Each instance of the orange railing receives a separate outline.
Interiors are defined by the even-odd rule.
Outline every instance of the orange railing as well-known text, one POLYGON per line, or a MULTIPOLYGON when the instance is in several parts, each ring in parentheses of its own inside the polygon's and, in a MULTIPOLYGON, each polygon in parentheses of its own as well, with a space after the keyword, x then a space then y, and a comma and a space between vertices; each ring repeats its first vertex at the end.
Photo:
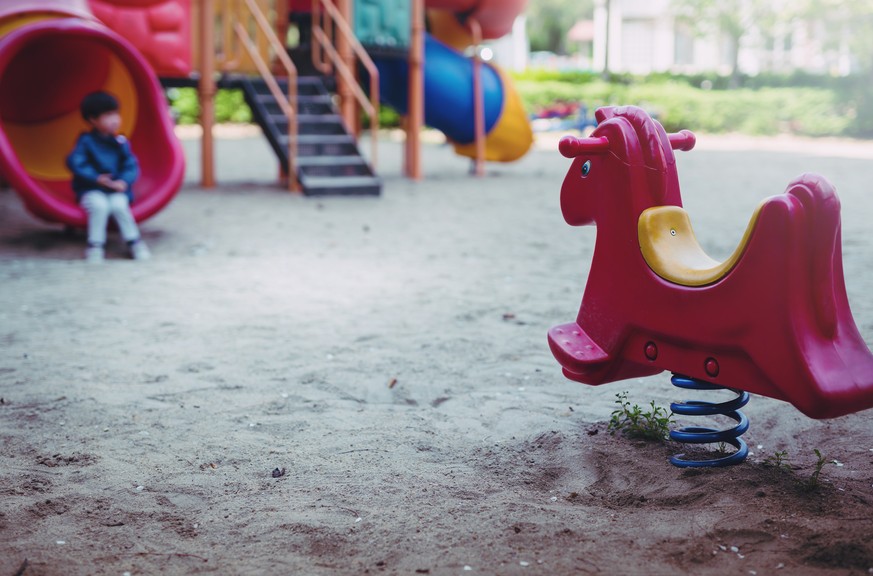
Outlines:
POLYGON ((242 0, 260 30, 259 38, 265 38, 287 75, 287 94, 283 94, 276 78, 262 54, 257 43, 239 20, 234 22, 234 31, 287 119, 288 123, 288 186, 290 190, 297 190, 296 160, 297 154, 297 70, 287 53, 284 46, 279 40, 269 21, 253 0, 242 0))
MULTIPOLYGON (((203 11, 197 18, 201 23, 196 32, 200 37, 195 44, 197 51, 195 55, 200 62, 201 75, 210 71, 225 74, 257 74, 261 76, 288 121, 288 189, 296 190, 298 185, 296 171, 298 122, 297 113, 297 71, 276 31, 285 29, 282 25, 287 16, 287 11, 284 7, 285 0, 203 0, 193 3, 193 11, 203 11), (276 76, 288 77, 288 90, 283 93, 276 76)), ((209 81, 206 91, 214 95, 214 81, 209 81)))
POLYGON ((375 168, 377 164, 377 140, 379 125, 379 76, 377 68, 355 35, 346 19, 332 0, 313 0, 313 63, 322 73, 331 74, 335 70, 345 85, 369 117, 371 134, 371 165, 375 168), (354 69, 354 57, 350 58, 345 49, 350 48, 353 54, 366 70, 369 76, 369 99, 358 81, 354 69), (338 34, 339 38, 334 38, 334 31, 338 34))
MULTIPOLYGON (((204 4, 211 2, 214 18, 214 56, 216 71, 224 73, 258 73, 257 67, 247 50, 240 41, 235 29, 237 23, 242 23, 252 37, 258 53, 263 60, 271 60, 275 51, 270 45, 269 39, 264 35, 258 33, 257 26, 252 15, 252 9, 242 0, 201 0, 204 4)), ((271 14, 274 10, 275 0, 253 0, 259 14, 271 14)), ((201 2, 195 2, 195 7, 201 2)))

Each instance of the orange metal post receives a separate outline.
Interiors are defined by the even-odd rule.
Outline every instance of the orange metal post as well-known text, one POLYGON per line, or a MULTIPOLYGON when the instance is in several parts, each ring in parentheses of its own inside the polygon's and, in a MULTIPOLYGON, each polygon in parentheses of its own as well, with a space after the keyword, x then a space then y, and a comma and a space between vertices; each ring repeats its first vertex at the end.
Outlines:
POLYGON ((481 177, 485 172, 485 132, 484 99, 482 80, 482 63, 479 51, 482 40, 482 31, 481 26, 475 18, 470 18, 468 22, 470 27, 474 46, 473 65, 473 87, 474 109, 474 127, 476 158, 474 160, 475 175, 481 177))
POLYGON ((319 0, 313 0, 312 5, 312 32, 313 36, 312 47, 312 62, 315 68, 325 75, 333 72, 327 62, 322 43, 317 40, 323 33, 325 39, 328 39, 328 17, 327 12, 322 12, 322 2, 319 0))
POLYGON ((424 22, 425 14, 423 0, 412 0, 412 18, 411 43, 409 57, 408 113, 406 125, 406 160, 405 167, 407 177, 414 180, 422 180, 420 135, 424 120, 424 96, 423 83, 424 47, 424 22))
MULTIPOLYGON (((275 9, 276 17, 276 23, 275 25, 277 38, 283 47, 287 47, 287 40, 289 24, 289 17, 290 11, 289 4, 289 0, 280 0, 276 5, 275 9)), ((276 72, 280 74, 284 71, 278 66, 279 63, 277 59, 273 64, 277 64, 276 68, 276 72)))
POLYGON ((216 90, 216 85, 214 75, 215 68, 214 53, 214 26, 215 14, 212 0, 204 0, 201 5, 200 16, 200 75, 198 88, 201 112, 200 117, 200 123, 202 128, 201 149, 201 186, 205 188, 211 188, 215 187, 214 166, 214 152, 213 129, 215 113, 214 108, 214 101, 216 90))
MULTIPOLYGON (((340 98, 341 114, 346 125, 349 130, 354 131, 358 124, 356 118, 355 119, 357 107, 352 94, 350 83, 340 75, 337 78, 337 93, 340 98)), ((338 34, 335 40, 338 56, 348 69, 353 71, 355 67, 354 55, 348 39, 344 34, 338 34)), ((350 0, 337 0, 336 5, 341 15, 346 22, 350 22, 351 10, 351 4, 350 0)))

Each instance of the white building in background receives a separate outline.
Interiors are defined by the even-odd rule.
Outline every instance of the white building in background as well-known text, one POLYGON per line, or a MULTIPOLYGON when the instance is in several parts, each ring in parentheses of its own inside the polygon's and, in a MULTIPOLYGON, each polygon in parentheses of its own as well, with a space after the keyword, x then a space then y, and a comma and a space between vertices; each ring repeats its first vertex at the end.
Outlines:
MULTIPOLYGON (((733 46, 727 36, 701 37, 697 36, 677 22, 669 0, 596 0, 594 14, 591 64, 594 71, 603 71, 607 62, 609 71, 642 74, 656 72, 693 73, 715 71, 725 75, 731 72, 733 46)), ((832 50, 824 49, 823 30, 807 22, 785 22, 780 30, 778 26, 769 40, 754 28, 743 38, 739 47, 738 65, 741 72, 748 74, 770 71, 787 72, 802 70, 812 73, 848 74, 851 70, 851 60, 847 46, 832 50)))
POLYGON ((496 63, 508 70, 515 71, 523 71, 528 67, 529 47, 529 42, 526 30, 526 16, 522 14, 515 19, 511 32, 501 38, 488 43, 496 63))

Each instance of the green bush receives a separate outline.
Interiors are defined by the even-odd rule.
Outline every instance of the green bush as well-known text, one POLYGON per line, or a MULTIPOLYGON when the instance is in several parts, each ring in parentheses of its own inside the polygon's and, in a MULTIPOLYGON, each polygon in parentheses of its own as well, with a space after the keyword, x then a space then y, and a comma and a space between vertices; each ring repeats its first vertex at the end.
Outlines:
MULTIPOLYGON (((251 111, 245 101, 242 90, 221 89, 217 91, 215 102, 215 112, 216 122, 248 123, 252 121, 251 111)), ((168 88, 166 94, 171 108, 178 124, 194 124, 199 122, 200 109, 197 89, 193 88, 168 88)), ((379 109, 380 128, 393 128, 400 126, 400 116, 393 108, 383 105, 379 109)), ((364 113, 362 124, 365 128, 369 126, 369 117, 364 113)))
MULTIPOLYGON (((216 94, 215 101, 215 116, 216 122, 248 123, 252 121, 251 111, 245 102, 243 92, 237 89, 230 90, 226 89, 219 89, 216 94)), ((169 88, 167 92, 167 97, 174 114, 179 124, 192 124, 199 122, 200 108, 197 90, 193 88, 169 88)))
MULTIPOLYGON (((818 76, 800 73, 789 75, 764 75, 740 78, 743 88, 728 90, 726 78, 713 74, 684 75, 656 74, 643 78, 625 74, 610 76, 607 81, 592 72, 533 70, 514 75, 514 82, 530 114, 559 101, 584 103, 591 113, 600 106, 631 104, 641 106, 652 114, 671 132, 685 128, 697 131, 715 133, 737 132, 755 135, 792 134, 811 136, 846 136, 873 137, 873 96, 864 77, 859 76, 843 77, 818 76)), ((218 90, 215 105, 217 122, 252 122, 252 117, 241 90, 218 90)), ((195 88, 170 88, 166 95, 179 124, 197 123, 200 114, 197 92, 195 88)), ((391 107, 381 106, 379 115, 381 128, 399 127, 400 117, 391 107)))
POLYGON ((559 100, 582 102, 591 111, 605 105, 632 104, 642 107, 655 116, 669 132, 685 128, 702 132, 716 133, 735 132, 757 135, 788 133, 808 136, 851 135, 856 126, 857 108, 852 102, 841 99, 834 89, 813 87, 772 87, 756 89, 745 88, 733 90, 706 90, 698 88, 683 80, 661 76, 650 82, 621 83, 590 80, 583 82, 566 81, 559 76, 549 80, 537 81, 522 75, 515 82, 528 111, 534 111, 559 100))
MULTIPOLYGON (((391 107, 384 104, 380 106, 378 115, 379 117, 379 125, 380 129, 391 128, 395 128, 399 127, 401 118, 398 112, 397 112, 391 107)), ((370 124, 369 117, 363 110, 361 113, 361 126, 365 129, 370 129, 370 124)))
POLYGON ((544 82, 549 81, 568 82, 577 84, 596 81, 601 77, 597 74, 589 71, 557 71, 541 69, 530 69, 513 75, 517 81, 525 81, 544 82))

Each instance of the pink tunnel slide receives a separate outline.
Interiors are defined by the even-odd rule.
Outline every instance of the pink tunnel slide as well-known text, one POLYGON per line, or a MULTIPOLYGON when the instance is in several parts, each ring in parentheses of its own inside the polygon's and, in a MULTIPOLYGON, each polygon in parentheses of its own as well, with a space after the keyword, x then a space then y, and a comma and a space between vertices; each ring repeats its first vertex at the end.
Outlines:
POLYGON ((97 90, 105 90, 118 98, 123 119, 121 133, 128 138, 140 164, 140 176, 134 187, 136 197, 131 210, 138 221, 145 220, 163 208, 180 188, 184 172, 184 155, 175 134, 164 94, 153 71, 143 56, 124 39, 95 19, 84 0, 4 0, 0 6, 0 174, 15 189, 30 212, 41 219, 83 228, 87 221, 83 210, 76 204, 65 160, 80 133, 89 129, 79 114, 79 103, 84 95, 97 90))

